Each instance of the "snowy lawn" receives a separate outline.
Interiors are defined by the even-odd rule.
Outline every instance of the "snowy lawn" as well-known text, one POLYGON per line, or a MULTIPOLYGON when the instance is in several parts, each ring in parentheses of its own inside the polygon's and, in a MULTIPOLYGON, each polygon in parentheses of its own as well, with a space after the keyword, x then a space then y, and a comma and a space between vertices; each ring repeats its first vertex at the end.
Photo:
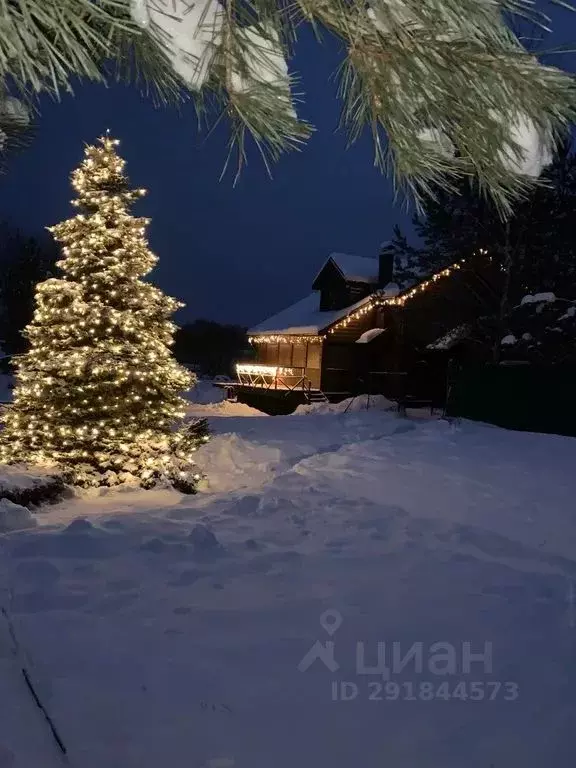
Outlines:
POLYGON ((166 491, 116 492, 67 501, 37 514, 39 528, 3 536, 0 545, 5 610, 0 635, 0 676, 5 714, 0 720, 0 767, 48 768, 63 764, 45 721, 24 688, 17 665, 27 667, 69 753, 70 764, 78 768, 464 768, 568 768, 574 765, 573 733, 576 722, 576 439, 510 432, 477 424, 402 418, 383 410, 276 417, 254 415, 246 406, 191 404, 191 412, 211 416, 214 438, 197 456, 210 477, 207 487, 194 498, 166 491), (489 652, 491 663, 474 660, 467 669, 468 642, 473 653, 489 652), (443 641, 443 664, 435 663, 430 645, 443 641), (376 672, 362 675, 362 664, 377 666, 379 640, 382 664, 376 672), (455 666, 446 663, 447 647, 454 650, 455 666), (412 646, 416 656, 401 664, 412 646))

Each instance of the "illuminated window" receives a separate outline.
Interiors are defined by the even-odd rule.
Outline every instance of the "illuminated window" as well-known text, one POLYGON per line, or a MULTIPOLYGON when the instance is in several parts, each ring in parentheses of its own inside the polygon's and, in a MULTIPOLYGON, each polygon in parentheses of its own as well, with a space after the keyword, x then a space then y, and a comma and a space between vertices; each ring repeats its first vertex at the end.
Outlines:
POLYGON ((267 344, 258 345, 262 348, 261 355, 261 360, 269 364, 278 364, 278 343, 269 343, 267 344))
POLYGON ((295 367, 302 368, 306 367, 306 344, 295 344, 293 347, 293 351, 292 366, 295 367))
POLYGON ((307 344, 307 368, 320 368, 321 349, 321 345, 317 344, 307 344))
POLYGON ((279 353, 278 362, 280 366, 292 366, 292 344, 288 343, 279 343, 279 353))

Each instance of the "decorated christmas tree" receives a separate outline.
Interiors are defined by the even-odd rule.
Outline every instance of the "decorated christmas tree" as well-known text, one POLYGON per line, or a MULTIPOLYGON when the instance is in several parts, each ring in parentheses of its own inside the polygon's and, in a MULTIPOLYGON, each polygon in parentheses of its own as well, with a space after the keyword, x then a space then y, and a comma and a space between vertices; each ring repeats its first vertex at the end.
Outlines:
POLYGON ((18 360, 14 404, 5 417, 5 426, 0 435, 0 461, 57 466, 74 485, 93 486, 137 482, 144 487, 170 482, 182 491, 192 492, 199 477, 191 456, 200 442, 207 439, 203 421, 174 429, 185 413, 181 393, 192 385, 195 378, 177 363, 170 350, 176 325, 168 318, 182 305, 143 279, 152 269, 158 259, 148 248, 145 232, 149 220, 129 215, 130 205, 146 193, 143 189, 131 190, 124 172, 125 162, 116 153, 118 141, 106 136, 95 146, 87 146, 82 164, 71 176, 78 198, 72 202, 81 212, 50 230, 63 246, 63 257, 58 263, 64 277, 48 279, 37 286, 35 315, 25 332, 31 349, 18 360))

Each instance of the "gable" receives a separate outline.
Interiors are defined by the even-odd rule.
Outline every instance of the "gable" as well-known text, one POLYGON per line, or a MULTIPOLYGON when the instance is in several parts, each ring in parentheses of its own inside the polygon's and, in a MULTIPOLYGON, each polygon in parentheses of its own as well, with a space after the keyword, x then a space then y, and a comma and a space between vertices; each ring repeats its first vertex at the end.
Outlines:
POLYGON ((314 279, 312 286, 313 290, 318 290, 322 288, 325 281, 339 278, 345 282, 362 283, 370 285, 375 285, 378 283, 379 263, 377 259, 368 258, 352 255, 340 253, 332 253, 326 261, 314 279))
POLYGON ((361 282, 372 284, 377 284, 379 276, 379 263, 377 259, 368 258, 345 254, 335 253, 330 256, 346 281, 361 282))

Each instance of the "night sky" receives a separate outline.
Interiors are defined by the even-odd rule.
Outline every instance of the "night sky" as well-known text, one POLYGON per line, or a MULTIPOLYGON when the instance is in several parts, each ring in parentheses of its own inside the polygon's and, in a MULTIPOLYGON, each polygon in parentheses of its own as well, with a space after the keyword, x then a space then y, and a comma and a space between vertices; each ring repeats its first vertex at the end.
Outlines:
MULTIPOLYGON (((334 74, 340 59, 337 42, 328 38, 320 45, 304 30, 291 67, 301 74, 305 102, 298 111, 318 129, 302 152, 287 154, 274 169, 270 180, 256 150, 252 152, 240 182, 233 187, 233 173, 218 181, 226 155, 227 134, 224 125, 210 136, 198 130, 193 105, 187 105, 181 110, 156 108, 133 88, 115 85, 106 87, 89 84, 78 86, 75 97, 65 96, 60 104, 42 98, 38 134, 32 147, 10 162, 8 174, 0 178, 0 216, 32 233, 73 215, 69 174, 81 160, 83 146, 108 129, 122 141, 120 151, 128 162, 127 170, 133 185, 146 187, 150 192, 135 213, 151 217, 150 242, 161 261, 151 277, 161 288, 187 303, 177 318, 181 322, 198 318, 251 325, 307 294, 316 271, 332 250, 376 257, 380 243, 390 237, 394 225, 409 226, 409 216, 401 199, 395 204, 391 183, 373 167, 373 150, 368 136, 348 150, 345 133, 337 130, 339 111, 334 74)), ((562 41, 576 39, 576 14, 562 11, 562 41)))

